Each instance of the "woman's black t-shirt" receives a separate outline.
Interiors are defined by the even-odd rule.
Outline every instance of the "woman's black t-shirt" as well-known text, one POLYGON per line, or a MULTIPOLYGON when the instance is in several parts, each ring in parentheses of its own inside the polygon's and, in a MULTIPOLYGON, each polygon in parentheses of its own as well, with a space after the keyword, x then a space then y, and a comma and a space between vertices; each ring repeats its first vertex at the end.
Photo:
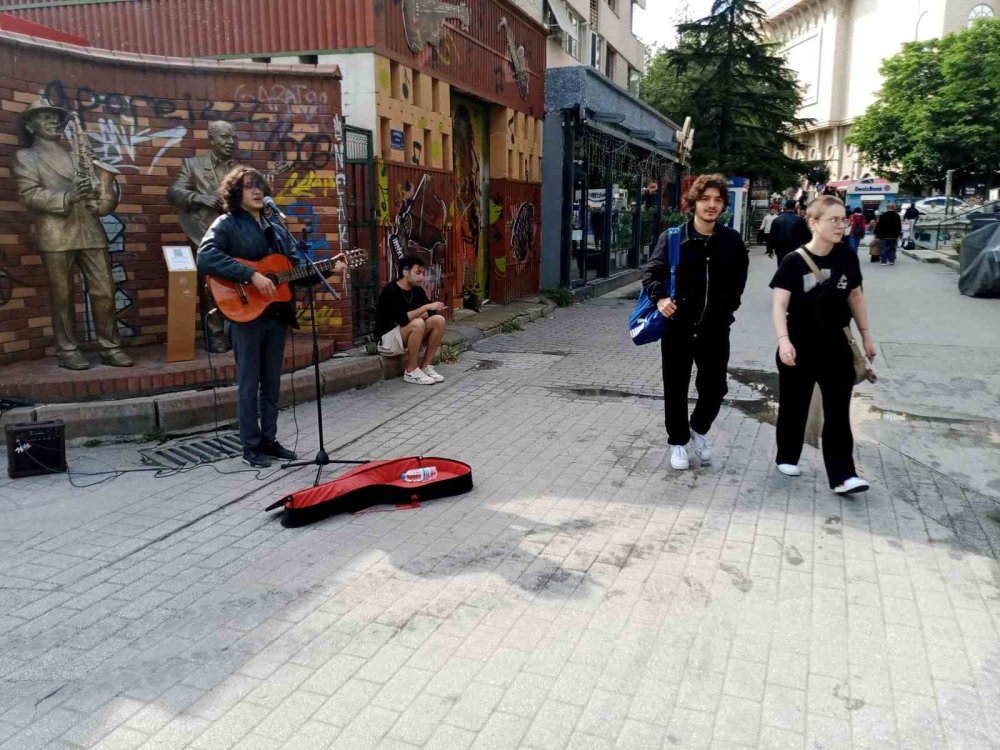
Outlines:
POLYGON ((770 283, 770 287, 784 289, 791 293, 787 316, 789 337, 796 348, 811 347, 812 342, 846 341, 842 329, 850 323, 852 317, 848 301, 850 292, 861 285, 862 277, 858 256, 843 243, 839 243, 825 256, 809 254, 824 276, 824 283, 817 285, 815 277, 804 259, 796 252, 789 253, 781 263, 770 283))

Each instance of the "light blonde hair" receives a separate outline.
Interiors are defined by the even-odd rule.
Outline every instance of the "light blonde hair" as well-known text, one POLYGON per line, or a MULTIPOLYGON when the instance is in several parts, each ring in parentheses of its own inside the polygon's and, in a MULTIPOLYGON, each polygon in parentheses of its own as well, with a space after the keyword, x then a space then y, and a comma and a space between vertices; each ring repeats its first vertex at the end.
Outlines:
POLYGON ((817 197, 810 201, 806 209, 806 219, 819 220, 828 209, 834 207, 839 207, 846 210, 843 201, 834 196, 825 195, 817 197))

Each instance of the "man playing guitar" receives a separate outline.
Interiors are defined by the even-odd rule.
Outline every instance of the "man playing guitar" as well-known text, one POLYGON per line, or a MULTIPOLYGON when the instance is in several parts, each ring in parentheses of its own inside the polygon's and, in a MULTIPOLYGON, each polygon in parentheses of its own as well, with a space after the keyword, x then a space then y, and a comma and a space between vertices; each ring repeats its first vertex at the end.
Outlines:
MULTIPOLYGON (((274 216, 265 214, 264 198, 270 191, 262 174, 251 167, 239 166, 228 173, 219 188, 219 193, 225 203, 226 213, 215 220, 202 239, 197 256, 198 270, 204 274, 234 283, 251 285, 266 298, 274 298, 279 290, 271 279, 239 261, 261 261, 268 255, 279 254, 286 256, 294 267, 300 263, 294 251, 295 241, 288 229, 274 216)), ((256 468, 268 468, 271 459, 292 460, 297 456, 276 440, 281 370, 288 326, 297 328, 292 302, 277 301, 272 303, 256 318, 243 322, 227 321, 226 327, 235 355, 238 392, 238 415, 244 462, 256 468)), ((299 283, 315 283, 316 277, 312 274, 299 283)), ((341 271, 345 265, 338 262, 333 271, 341 271)))

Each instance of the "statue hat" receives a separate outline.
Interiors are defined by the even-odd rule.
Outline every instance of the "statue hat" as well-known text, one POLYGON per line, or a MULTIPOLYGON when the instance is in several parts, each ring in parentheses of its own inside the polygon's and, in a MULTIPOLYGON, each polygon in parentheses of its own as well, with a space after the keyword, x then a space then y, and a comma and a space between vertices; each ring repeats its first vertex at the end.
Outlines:
POLYGON ((27 124, 34 115, 40 112, 47 111, 55 113, 64 124, 71 112, 63 108, 54 106, 44 97, 40 97, 19 114, 17 125, 17 133, 19 142, 22 147, 30 147, 33 141, 33 135, 27 130, 27 124))

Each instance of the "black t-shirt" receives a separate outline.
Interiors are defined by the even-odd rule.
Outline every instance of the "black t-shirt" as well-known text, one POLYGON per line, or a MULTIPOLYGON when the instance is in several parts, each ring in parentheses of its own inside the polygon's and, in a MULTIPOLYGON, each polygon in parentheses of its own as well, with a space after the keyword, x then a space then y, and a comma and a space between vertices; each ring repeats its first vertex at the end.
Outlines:
POLYGON ((805 260, 796 252, 789 253, 781 263, 770 283, 770 287, 784 289, 791 293, 787 316, 789 337, 796 348, 812 348, 813 342, 826 342, 832 339, 846 341, 841 329, 849 324, 852 316, 848 302, 850 292, 861 285, 862 279, 858 256, 843 243, 839 243, 825 256, 810 255, 824 277, 823 283, 819 285, 805 260))
POLYGON ((376 310, 375 339, 379 340, 383 335, 397 326, 406 326, 410 321, 408 313, 430 303, 426 293, 422 287, 414 287, 406 292, 394 281, 387 284, 383 289, 379 297, 376 310))

